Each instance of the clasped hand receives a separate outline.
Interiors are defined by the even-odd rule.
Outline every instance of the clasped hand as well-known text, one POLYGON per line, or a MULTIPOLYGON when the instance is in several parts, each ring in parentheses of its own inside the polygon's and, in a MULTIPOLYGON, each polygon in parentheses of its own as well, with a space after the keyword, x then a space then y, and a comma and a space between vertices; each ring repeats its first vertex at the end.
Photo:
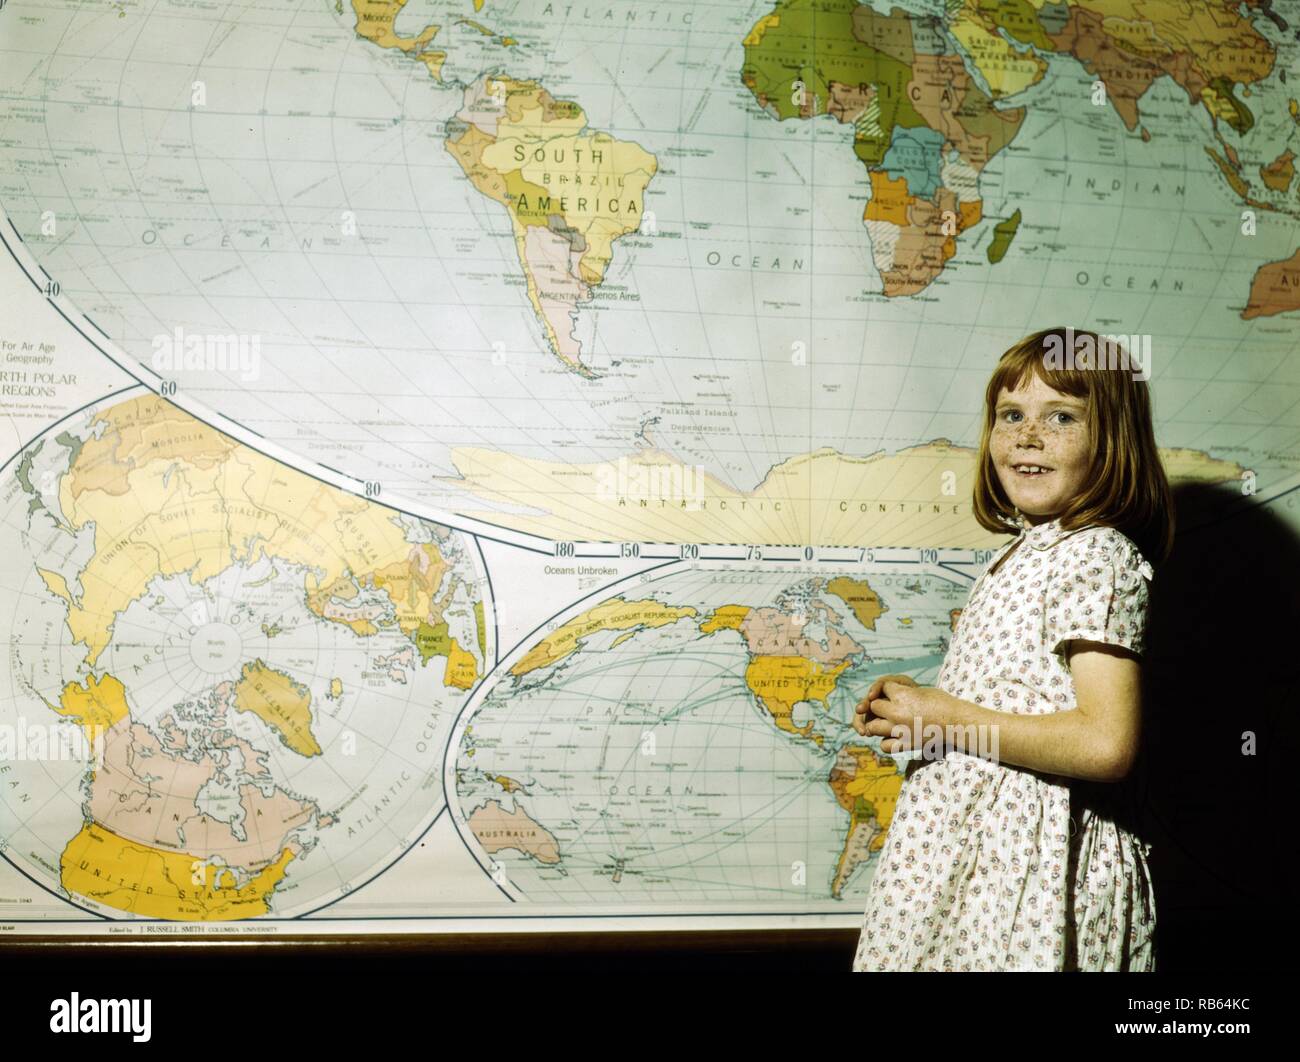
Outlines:
POLYGON ((922 744, 926 737, 925 726, 945 725, 950 696, 936 687, 921 687, 909 675, 893 674, 876 679, 866 696, 856 707, 853 722, 854 729, 864 736, 882 736, 881 751, 893 753, 911 750, 913 736, 922 744))

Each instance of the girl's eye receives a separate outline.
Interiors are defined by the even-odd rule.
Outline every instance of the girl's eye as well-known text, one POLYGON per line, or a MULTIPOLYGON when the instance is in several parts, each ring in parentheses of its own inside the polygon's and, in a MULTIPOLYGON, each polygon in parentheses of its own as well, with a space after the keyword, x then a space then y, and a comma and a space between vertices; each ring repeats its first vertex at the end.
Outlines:
MULTIPOLYGON (((1021 415, 1019 411, 1013 410, 1007 410, 1002 415, 1002 420, 1012 422, 1021 415)), ((1059 423, 1072 423, 1076 419, 1069 413, 1062 410, 1056 412, 1054 415, 1065 419, 1059 423)))

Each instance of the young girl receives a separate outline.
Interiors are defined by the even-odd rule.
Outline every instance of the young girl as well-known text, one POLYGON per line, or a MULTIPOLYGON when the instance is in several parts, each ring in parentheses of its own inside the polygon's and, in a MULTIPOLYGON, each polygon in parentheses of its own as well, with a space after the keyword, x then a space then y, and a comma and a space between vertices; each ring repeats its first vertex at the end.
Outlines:
POLYGON ((1103 349, 1095 333, 1054 329, 1030 335, 1003 354, 987 388, 973 509, 979 524, 992 531, 1019 528, 1017 538, 999 549, 971 589, 933 689, 896 674, 875 681, 854 717, 859 733, 881 736, 883 752, 902 752, 926 726, 958 727, 940 757, 910 762, 866 902, 853 970, 1153 970, 1155 905, 1147 858, 1151 847, 1133 835, 1125 779, 1134 764, 1141 731, 1140 665, 1153 560, 1160 564, 1173 546, 1173 499, 1154 440, 1147 384, 1128 367, 1057 367, 1045 352, 1084 339, 1103 349))

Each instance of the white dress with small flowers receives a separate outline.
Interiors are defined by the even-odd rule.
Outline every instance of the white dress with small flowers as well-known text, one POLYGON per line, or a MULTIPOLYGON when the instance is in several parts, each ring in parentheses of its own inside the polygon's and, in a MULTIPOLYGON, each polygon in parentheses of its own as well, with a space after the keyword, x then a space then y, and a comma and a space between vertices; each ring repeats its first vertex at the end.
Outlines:
MULTIPOLYGON (((1131 821, 1117 809, 1123 787, 1048 774, 949 749, 939 758, 910 762, 869 891, 852 970, 1154 970, 1155 902, 1147 860, 1151 847, 1114 820, 1131 821)), ((1069 639, 1088 639, 1143 651, 1151 568, 1130 539, 1114 528, 1095 526, 1063 532, 1057 519, 1028 528, 1022 521, 1020 535, 997 552, 970 591, 935 686, 988 709, 1020 714, 1040 714, 1077 708, 1073 683, 1063 652, 1069 639), (1004 565, 989 572, 1013 548, 1004 565)))

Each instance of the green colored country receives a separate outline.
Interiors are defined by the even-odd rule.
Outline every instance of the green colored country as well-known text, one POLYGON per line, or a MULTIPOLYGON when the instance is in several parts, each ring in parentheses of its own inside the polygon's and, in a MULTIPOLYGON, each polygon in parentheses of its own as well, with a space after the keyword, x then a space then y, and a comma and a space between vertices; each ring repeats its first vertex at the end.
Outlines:
POLYGON ((1011 217, 999 223, 993 230, 993 237, 987 252, 988 262, 995 264, 1002 260, 1014 239, 1021 221, 1021 211, 1017 209, 1011 217))
POLYGON ((870 167, 880 165, 891 142, 895 125, 911 129, 927 125, 912 105, 905 89, 913 77, 911 23, 907 14, 881 15, 853 0, 784 0, 755 25, 746 39, 742 81, 765 108, 772 108, 779 119, 825 115, 833 83, 866 92, 870 86, 875 89, 879 115, 874 127, 858 125, 854 148, 857 156, 870 167))
POLYGON ((422 660, 422 664, 427 664, 430 659, 436 656, 447 656, 451 649, 451 640, 449 634, 449 627, 445 621, 433 626, 424 621, 417 629, 414 636, 414 641, 422 660))

